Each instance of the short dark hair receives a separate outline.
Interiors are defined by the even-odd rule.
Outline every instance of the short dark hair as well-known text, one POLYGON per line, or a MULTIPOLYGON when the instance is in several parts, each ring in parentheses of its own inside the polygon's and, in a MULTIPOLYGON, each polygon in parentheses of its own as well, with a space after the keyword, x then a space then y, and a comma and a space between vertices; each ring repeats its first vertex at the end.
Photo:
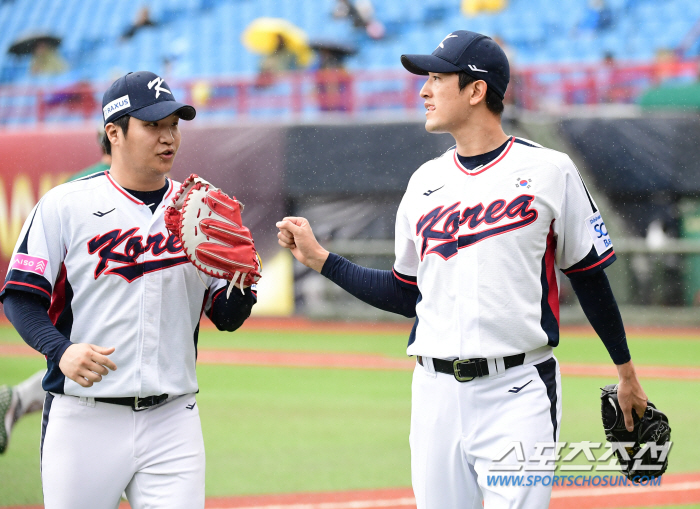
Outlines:
MULTIPOLYGON (((499 116, 503 113, 504 109, 503 101, 496 92, 487 86, 487 90, 485 100, 488 110, 494 114, 499 116)), ((457 73, 459 78, 459 87, 461 91, 468 85, 478 80, 465 72, 461 71, 457 73)))
MULTIPOLYGON (((116 126, 120 127, 125 138, 127 135, 130 116, 127 114, 111 122, 116 126)), ((103 152, 108 155, 111 155, 111 143, 105 131, 102 137, 102 144, 103 152)))

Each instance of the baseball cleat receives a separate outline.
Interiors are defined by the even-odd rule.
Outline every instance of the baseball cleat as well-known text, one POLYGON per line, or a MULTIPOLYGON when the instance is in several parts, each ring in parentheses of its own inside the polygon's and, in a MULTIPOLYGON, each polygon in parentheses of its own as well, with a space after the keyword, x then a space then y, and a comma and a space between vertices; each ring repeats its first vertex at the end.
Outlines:
POLYGON ((19 399, 19 398, 15 391, 10 386, 4 385, 0 387, 0 454, 3 454, 7 448, 12 427, 15 421, 15 414, 19 399))

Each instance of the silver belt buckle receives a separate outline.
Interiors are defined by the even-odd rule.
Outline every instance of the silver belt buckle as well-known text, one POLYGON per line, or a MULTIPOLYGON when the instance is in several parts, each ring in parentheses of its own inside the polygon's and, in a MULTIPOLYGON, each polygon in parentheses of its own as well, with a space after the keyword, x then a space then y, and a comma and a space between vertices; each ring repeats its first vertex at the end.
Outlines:
POLYGON ((149 407, 139 407, 139 399, 141 399, 137 396, 135 396, 134 401, 134 405, 133 410, 136 411, 144 410, 145 409, 149 407))
POLYGON ((465 377, 461 376, 460 371, 460 364, 465 364, 470 362, 470 359, 456 359, 453 363, 454 375, 456 380, 460 382, 468 382, 472 381, 475 377, 465 377))

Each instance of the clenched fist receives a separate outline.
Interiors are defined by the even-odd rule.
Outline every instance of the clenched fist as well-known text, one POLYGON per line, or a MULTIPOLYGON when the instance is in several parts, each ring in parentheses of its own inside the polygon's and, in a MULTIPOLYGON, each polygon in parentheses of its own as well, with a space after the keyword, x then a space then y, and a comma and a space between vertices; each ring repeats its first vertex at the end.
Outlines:
POLYGON ((278 235, 278 241, 279 245, 290 250, 295 258, 300 262, 305 265, 320 273, 329 254, 318 242, 315 237, 307 219, 300 217, 285 217, 282 221, 275 223, 279 230, 278 235))

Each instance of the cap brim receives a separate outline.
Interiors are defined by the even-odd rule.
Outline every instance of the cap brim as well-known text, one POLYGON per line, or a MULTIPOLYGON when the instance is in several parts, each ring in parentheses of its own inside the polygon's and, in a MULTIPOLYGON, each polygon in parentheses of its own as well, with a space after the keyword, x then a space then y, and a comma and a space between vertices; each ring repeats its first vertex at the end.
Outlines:
POLYGON ((461 72, 460 68, 434 55, 401 55, 401 64, 411 73, 419 75, 428 75, 429 72, 446 73, 461 72))
POLYGON ((194 119, 196 115, 196 110, 192 106, 172 101, 161 101, 128 113, 133 117, 143 121, 158 121, 175 113, 182 119, 188 121, 194 119))

